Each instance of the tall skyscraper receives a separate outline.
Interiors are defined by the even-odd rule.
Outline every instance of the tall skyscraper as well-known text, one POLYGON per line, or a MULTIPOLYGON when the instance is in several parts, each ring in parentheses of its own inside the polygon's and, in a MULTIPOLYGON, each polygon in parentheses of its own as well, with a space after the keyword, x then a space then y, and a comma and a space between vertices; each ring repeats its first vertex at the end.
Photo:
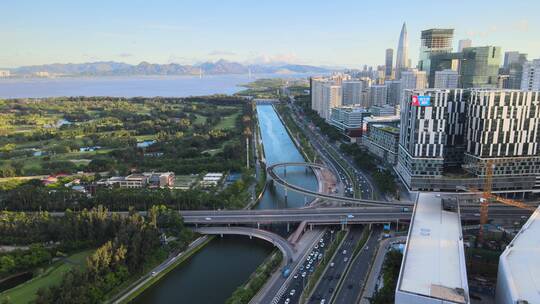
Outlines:
POLYGON ((453 49, 452 44, 454 29, 430 29, 421 31, 421 42, 419 58, 418 69, 427 72, 428 80, 431 87, 433 86, 435 69, 431 69, 431 56, 447 53, 451 53, 453 49))
POLYGON ((386 49, 385 56, 385 75, 386 79, 392 79, 393 77, 392 73, 393 69, 393 49, 389 48, 390 49, 386 49))
POLYGON ((348 80, 342 82, 343 98, 342 105, 358 105, 362 104, 362 93, 365 88, 365 82, 360 80, 348 80))
POLYGON ((342 105, 342 88, 340 85, 330 84, 325 84, 322 88, 322 103, 321 112, 320 116, 326 120, 330 120, 331 108, 338 107, 342 105))
POLYGON ((498 74, 501 61, 501 48, 494 46, 485 46, 483 47, 475 47, 465 48, 462 53, 462 59, 460 65, 460 74, 462 86, 464 88, 496 88, 498 83, 498 74))
POLYGON ((507 79, 504 83, 504 89, 520 89, 521 85, 523 66, 527 61, 527 54, 511 51, 513 52, 505 52, 503 68, 501 69, 500 74, 507 75, 507 79))
POLYGON ((370 95, 370 101, 369 106, 375 106, 373 105, 381 106, 387 104, 387 87, 384 85, 374 85, 369 88, 370 95))
POLYGON ((459 79, 459 75, 457 71, 449 69, 446 69, 442 71, 436 71, 435 74, 434 84, 433 88, 446 89, 451 89, 458 88, 459 79))
POLYGON ((401 81, 399 80, 388 80, 384 82, 387 88, 387 104, 395 106, 400 104, 401 91, 401 81))
POLYGON ((403 98, 403 95, 405 90, 423 89, 427 88, 427 75, 425 71, 420 71, 416 69, 409 69, 402 72, 400 81, 401 83, 400 96, 399 98, 400 102, 403 98))
POLYGON ((540 59, 535 59, 525 63, 523 67, 522 77, 521 84, 521 89, 531 91, 540 91, 540 59))
POLYGON ((401 75, 401 71, 409 67, 408 48, 408 39, 406 25, 404 22, 401 30, 397 49, 396 58, 395 78, 400 80, 401 75))
POLYGON ((461 39, 463 40, 459 40, 458 45, 458 52, 462 52, 464 48, 471 47, 472 45, 472 41, 469 39, 461 39))

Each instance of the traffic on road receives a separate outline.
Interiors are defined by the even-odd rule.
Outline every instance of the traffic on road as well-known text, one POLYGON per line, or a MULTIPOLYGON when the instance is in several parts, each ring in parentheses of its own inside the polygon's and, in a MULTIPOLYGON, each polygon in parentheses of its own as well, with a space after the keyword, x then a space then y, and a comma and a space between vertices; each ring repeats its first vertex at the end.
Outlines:
POLYGON ((336 252, 325 272, 321 277, 321 279, 309 299, 308 303, 327 303, 331 302, 333 294, 335 293, 341 278, 345 273, 349 264, 351 261, 354 250, 362 235, 362 226, 353 226, 336 252))
POLYGON ((299 303, 300 297, 310 277, 325 258, 326 251, 329 245, 335 238, 337 231, 335 230, 327 230, 314 246, 300 266, 295 271, 290 274, 292 278, 283 295, 279 299, 278 303, 283 303, 288 304, 299 303))

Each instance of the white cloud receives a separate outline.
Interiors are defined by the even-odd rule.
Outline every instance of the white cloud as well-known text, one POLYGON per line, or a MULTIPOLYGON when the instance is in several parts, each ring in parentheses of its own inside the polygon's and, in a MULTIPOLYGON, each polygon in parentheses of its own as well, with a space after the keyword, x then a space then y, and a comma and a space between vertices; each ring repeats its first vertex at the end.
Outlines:
POLYGON ((252 58, 247 60, 247 63, 254 64, 282 64, 301 63, 301 61, 297 55, 293 53, 285 53, 281 54, 276 54, 272 55, 266 54, 253 54, 252 58))
POLYGON ((207 54, 210 56, 236 56, 237 54, 235 52, 224 50, 215 50, 207 54))

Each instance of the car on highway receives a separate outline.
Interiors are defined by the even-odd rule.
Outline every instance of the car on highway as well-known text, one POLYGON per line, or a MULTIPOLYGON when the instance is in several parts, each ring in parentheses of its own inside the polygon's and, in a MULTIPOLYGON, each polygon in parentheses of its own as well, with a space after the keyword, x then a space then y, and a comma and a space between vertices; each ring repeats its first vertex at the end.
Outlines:
POLYGON ((212 218, 210 217, 205 217, 205 220, 208 221, 212 220, 212 218))
POLYGON ((347 262, 348 261, 348 257, 345 257, 344 260, 344 262, 347 262))
POLYGON ((354 218, 354 215, 350 214, 346 216, 348 217, 347 218, 351 219, 354 218))
POLYGON ((330 267, 334 267, 335 263, 333 261, 331 264, 330 262, 330 267))
POLYGON ((152 271, 151 274, 152 277, 154 277, 158 274, 157 273, 156 271, 152 271))

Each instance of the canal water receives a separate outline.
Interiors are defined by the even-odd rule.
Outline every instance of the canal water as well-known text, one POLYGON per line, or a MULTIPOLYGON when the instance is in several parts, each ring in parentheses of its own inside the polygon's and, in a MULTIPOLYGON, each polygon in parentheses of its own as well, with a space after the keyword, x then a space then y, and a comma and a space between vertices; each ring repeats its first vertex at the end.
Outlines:
MULTIPOLYGON (((223 238, 217 237, 187 262, 176 268, 134 300, 134 303, 160 303, 220 304, 225 302, 237 288, 245 282, 249 276, 267 257, 273 249, 271 245, 264 241, 238 236, 227 236, 223 238)), ((284 126, 271 105, 258 105, 257 110, 267 165, 283 162, 303 162, 304 160, 289 136, 284 126)), ((304 196, 288 190, 286 199, 283 190, 279 185, 275 187, 268 187, 263 196, 257 208, 261 209, 282 208, 294 208, 303 206, 305 202, 304 196)), ((289 167, 286 176, 287 181, 315 191, 318 183, 312 172, 300 167, 289 167)))

